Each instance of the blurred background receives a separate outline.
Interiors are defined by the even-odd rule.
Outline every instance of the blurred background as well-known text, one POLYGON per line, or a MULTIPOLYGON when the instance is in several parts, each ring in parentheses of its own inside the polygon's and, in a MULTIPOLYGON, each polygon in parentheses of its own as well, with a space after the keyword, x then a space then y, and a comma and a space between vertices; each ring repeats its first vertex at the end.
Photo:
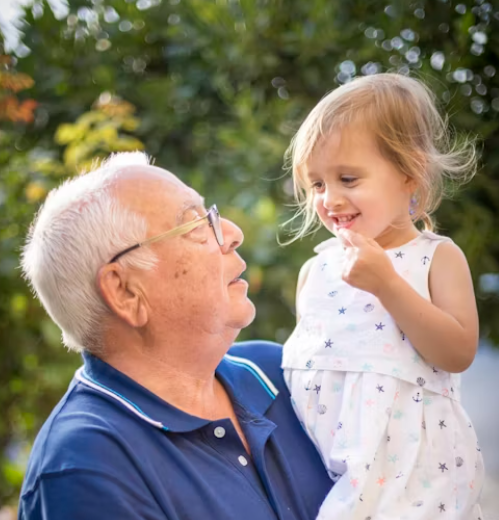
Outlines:
POLYGON ((256 320, 239 338, 262 338, 283 342, 294 325, 294 295, 297 272, 316 244, 328 237, 323 231, 285 248, 277 245, 276 236, 288 237, 280 225, 293 215, 292 184, 282 165, 283 154, 293 134, 310 109, 330 90, 356 76, 388 71, 414 75, 431 85, 457 132, 480 135, 481 169, 475 179, 452 199, 444 202, 436 215, 440 232, 451 236, 466 254, 473 274, 480 312, 482 343, 475 363, 464 376, 464 403, 478 430, 489 475, 485 491, 486 519, 499 520, 499 376, 499 104, 499 2, 442 0, 397 1, 359 0, 83 0, 0 0, 0 410, 0 520, 13 517, 29 451, 36 433, 64 391, 81 359, 61 346, 60 333, 31 295, 18 270, 20 248, 34 214, 50 189, 109 152, 142 149, 205 196, 208 205, 216 202, 224 215, 239 224, 246 236, 241 252, 247 263, 251 297, 258 311, 256 320))

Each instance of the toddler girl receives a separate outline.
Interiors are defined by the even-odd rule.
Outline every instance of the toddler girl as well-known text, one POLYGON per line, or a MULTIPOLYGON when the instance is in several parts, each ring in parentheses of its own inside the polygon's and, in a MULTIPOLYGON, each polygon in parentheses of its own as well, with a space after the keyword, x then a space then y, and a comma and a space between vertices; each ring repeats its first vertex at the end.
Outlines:
POLYGON ((478 319, 471 277, 464 254, 449 238, 433 233, 430 215, 442 198, 445 180, 466 181, 475 173, 475 150, 471 141, 453 142, 449 137, 446 121, 439 116, 432 93, 418 81, 398 74, 380 74, 357 79, 332 91, 312 110, 293 140, 288 153, 291 160, 295 190, 305 220, 297 236, 303 236, 314 226, 315 216, 335 237, 321 243, 300 271, 297 294, 298 325, 284 347, 283 368, 296 413, 320 453, 332 479, 336 482, 321 508, 318 518, 332 520, 480 520, 481 512, 477 502, 483 479, 483 464, 474 429, 460 402, 460 373, 472 363, 478 344, 478 319), (426 229, 420 232, 415 224, 422 220, 426 229))

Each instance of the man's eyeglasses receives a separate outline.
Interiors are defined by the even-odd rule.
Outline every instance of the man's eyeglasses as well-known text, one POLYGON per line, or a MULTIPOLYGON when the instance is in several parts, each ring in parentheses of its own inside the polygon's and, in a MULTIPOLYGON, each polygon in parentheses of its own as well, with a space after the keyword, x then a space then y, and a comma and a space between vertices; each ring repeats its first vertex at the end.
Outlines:
POLYGON ((217 205, 212 205, 205 216, 196 219, 190 222, 183 224, 164 233, 147 239, 128 248, 115 255, 108 263, 112 263, 116 261, 124 255, 140 247, 165 239, 183 235, 188 233, 203 224, 206 219, 214 232, 217 241, 220 247, 224 245, 224 240, 220 220, 220 215, 216 206, 217 205))

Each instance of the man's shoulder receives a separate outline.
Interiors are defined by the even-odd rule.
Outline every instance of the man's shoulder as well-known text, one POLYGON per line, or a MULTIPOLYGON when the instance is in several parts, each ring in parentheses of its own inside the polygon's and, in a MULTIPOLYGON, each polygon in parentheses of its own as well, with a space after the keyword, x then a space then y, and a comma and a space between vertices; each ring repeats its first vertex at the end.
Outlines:
POLYGON ((54 409, 40 430, 33 446, 23 486, 23 494, 31 492, 38 484, 40 478, 57 476, 66 472, 83 471, 102 471, 102 453, 112 454, 117 448, 119 433, 106 418, 110 409, 103 399, 96 399, 79 384, 73 381, 67 392, 54 409))

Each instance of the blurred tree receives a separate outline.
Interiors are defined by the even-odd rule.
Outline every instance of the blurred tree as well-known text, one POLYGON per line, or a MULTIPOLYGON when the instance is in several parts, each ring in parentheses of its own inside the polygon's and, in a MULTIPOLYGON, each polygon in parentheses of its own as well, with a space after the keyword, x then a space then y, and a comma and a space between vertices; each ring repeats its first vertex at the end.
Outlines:
POLYGON ((76 165, 115 150, 139 146, 128 133, 132 132, 158 164, 175 172, 242 227, 246 238, 241 252, 247 262, 252 297, 258 309, 257 319, 240 337, 259 337, 283 341, 292 330, 295 281, 299 267, 312 253, 312 246, 328 236, 323 232, 285 248, 276 246, 277 226, 292 216, 290 178, 282 172, 282 155, 299 123, 326 92, 358 75, 390 70, 410 73, 430 83, 458 131, 480 134, 483 141, 483 171, 455 200, 444 202, 437 215, 441 231, 452 236, 468 256, 476 284, 483 334, 499 343, 499 322, 494 318, 499 310, 498 277, 481 275, 499 272, 498 208, 499 204, 499 114, 499 7, 483 1, 420 0, 416 2, 364 0, 346 2, 279 0, 72 0, 69 14, 58 21, 45 3, 37 0, 27 14, 17 71, 35 80, 29 92, 38 104, 32 125, 10 124, 3 133, 0 154, 2 240, 0 268, 1 334, 4 346, 2 403, 9 412, 0 447, 6 455, 2 463, 3 479, 0 483, 0 502, 15 499, 21 474, 12 470, 18 447, 29 443, 67 382, 79 358, 66 354, 60 347, 57 333, 31 296, 15 270, 20 244, 34 211, 48 189, 64 175, 73 174, 76 165), (139 127, 131 112, 115 120, 93 103, 121 99, 137 107, 139 127))

